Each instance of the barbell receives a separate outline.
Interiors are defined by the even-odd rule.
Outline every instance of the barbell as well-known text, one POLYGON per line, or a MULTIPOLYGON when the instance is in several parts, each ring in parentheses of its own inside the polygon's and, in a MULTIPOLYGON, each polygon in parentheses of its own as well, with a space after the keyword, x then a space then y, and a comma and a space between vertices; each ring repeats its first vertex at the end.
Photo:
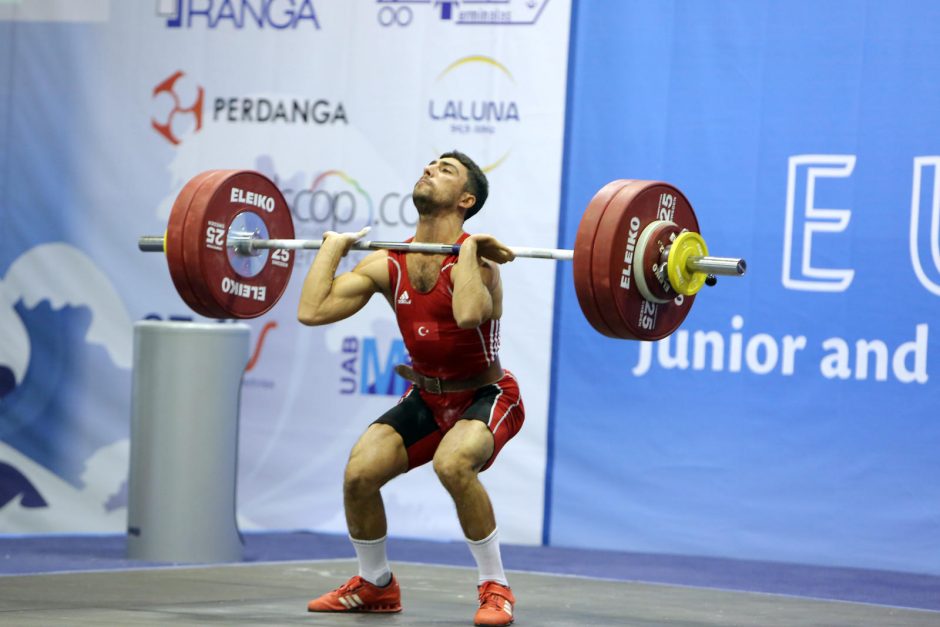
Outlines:
MULTIPOLYGON (((654 341, 666 337, 682 324, 703 284, 713 284, 715 275, 741 276, 747 268, 744 259, 710 256, 691 205, 679 190, 666 182, 620 179, 608 183, 593 196, 580 222, 573 250, 511 247, 517 257, 573 261, 574 286, 581 309, 592 327, 608 337, 654 341)), ((172 282, 187 305, 202 316, 218 318, 254 318, 270 310, 286 290, 293 267, 295 249, 319 249, 323 240, 295 240, 290 208, 274 182, 258 172, 243 170, 209 170, 190 179, 175 199, 164 236, 141 236, 137 246, 144 252, 165 252, 172 282)), ((389 250, 450 255, 459 253, 459 245, 448 244, 357 241, 353 250, 389 250)))

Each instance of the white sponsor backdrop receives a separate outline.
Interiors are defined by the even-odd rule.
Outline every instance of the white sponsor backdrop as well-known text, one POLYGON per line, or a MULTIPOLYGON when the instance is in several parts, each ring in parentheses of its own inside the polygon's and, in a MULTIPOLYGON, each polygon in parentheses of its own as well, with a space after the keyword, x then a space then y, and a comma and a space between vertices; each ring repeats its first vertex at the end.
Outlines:
MULTIPOLYGON (((401 239, 411 234, 416 216, 408 194, 424 163, 446 150, 461 149, 489 168, 491 199, 466 226, 471 232, 490 232, 517 246, 554 246, 557 233, 570 4, 564 0, 492 3, 333 1, 174 2, 79 2, 57 13, 25 1, 0 14, 0 85, 10 92, 0 100, 2 216, 14 235, 0 253, 0 277, 25 255, 35 258, 17 283, 0 283, 4 320, 0 348, 3 387, 1 471, 15 478, 0 506, 0 532, 122 530, 129 412, 129 342, 132 319, 194 316, 175 293, 162 257, 136 253, 137 236, 162 233, 175 195, 190 177, 209 168, 257 169, 277 180, 293 210, 298 237, 317 237, 326 229, 358 229, 370 222, 374 239, 401 239), (85 286, 70 300, 56 304, 57 283, 85 286), (40 246, 57 241, 83 263, 40 246), (66 392, 49 379, 51 362, 66 392), (101 328, 107 331, 96 340, 84 325, 101 328), (83 447, 70 446, 76 433, 84 434, 83 447), (57 344, 71 349, 61 357, 49 346, 57 344), (22 282, 37 286, 26 300, 22 282), (81 264, 95 269, 91 283, 81 264)), ((299 254, 288 292, 270 314, 253 321, 253 360, 242 391, 238 509, 241 528, 345 530, 340 480, 349 449, 367 425, 397 401, 389 370, 403 355, 392 311, 378 299, 350 320, 324 328, 304 328, 294 320, 299 287, 313 254, 299 254)), ((505 540, 538 544, 542 532, 554 264, 534 261, 509 264, 503 273, 506 290, 501 359, 520 379, 528 417, 524 428, 485 476, 505 540)), ((392 483, 384 492, 393 536, 461 538, 451 502, 429 469, 420 469, 392 483)))

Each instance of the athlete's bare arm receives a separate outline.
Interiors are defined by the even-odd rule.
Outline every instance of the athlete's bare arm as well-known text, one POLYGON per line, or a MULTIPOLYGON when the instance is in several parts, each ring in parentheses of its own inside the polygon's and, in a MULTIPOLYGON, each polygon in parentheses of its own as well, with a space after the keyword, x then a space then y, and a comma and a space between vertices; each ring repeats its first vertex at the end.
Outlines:
POLYGON ((309 270, 303 284, 298 309, 298 320, 305 325, 318 325, 327 324, 347 318, 361 309, 376 292, 388 294, 389 282, 386 251, 375 251, 366 256, 352 271, 335 276, 339 262, 347 253, 354 242, 362 236, 365 232, 340 234, 329 232, 324 235, 324 241, 309 270))
POLYGON ((491 319, 500 319, 502 311, 502 288, 497 263, 504 263, 514 259, 514 255, 510 249, 491 236, 477 234, 469 237, 462 243, 457 263, 454 267, 451 274, 454 286, 453 307, 454 318, 460 328, 473 328, 491 319))

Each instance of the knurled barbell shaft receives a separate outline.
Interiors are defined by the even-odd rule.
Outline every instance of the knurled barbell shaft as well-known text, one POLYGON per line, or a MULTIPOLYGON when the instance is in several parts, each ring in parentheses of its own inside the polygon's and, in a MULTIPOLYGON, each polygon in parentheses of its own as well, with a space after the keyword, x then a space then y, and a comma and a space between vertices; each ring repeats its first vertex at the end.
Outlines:
MULTIPOLYGON (((352 246, 352 250, 393 250, 434 254, 454 255, 459 253, 460 244, 453 245, 430 243, 371 241, 357 241, 352 246)), ((687 264, 689 271, 716 275, 741 276, 746 272, 746 264, 744 259, 707 256, 690 257, 687 264)), ((280 239, 247 239, 237 239, 229 245, 248 254, 255 250, 272 249, 300 250, 305 249, 320 249, 324 240, 280 239)), ((516 257, 561 260, 573 260, 574 250, 522 247, 510 247, 516 257)), ((138 243, 139 250, 146 252, 164 252, 164 238, 160 236, 141 236, 138 243)))
MULTIPOLYGON (((411 252, 453 255, 459 254, 460 244, 451 245, 431 243, 372 241, 357 241, 352 245, 351 250, 393 250, 411 252)), ((323 240, 274 240, 252 239, 244 243, 236 241, 234 245, 237 249, 247 247, 249 251, 265 249, 317 249, 321 247, 323 240)), ((514 254, 518 257, 569 260, 573 259, 573 250, 518 247, 510 247, 514 254)))

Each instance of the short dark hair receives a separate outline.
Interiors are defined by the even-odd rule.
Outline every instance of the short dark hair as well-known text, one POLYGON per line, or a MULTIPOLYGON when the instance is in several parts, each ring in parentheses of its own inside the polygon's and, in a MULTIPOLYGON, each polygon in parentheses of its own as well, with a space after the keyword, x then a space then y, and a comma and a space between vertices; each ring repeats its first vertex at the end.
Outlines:
POLYGON ((457 150, 452 150, 441 155, 440 158, 453 158, 459 161, 468 170, 468 180, 465 190, 474 195, 476 200, 474 205, 469 208, 465 214, 464 221, 470 218, 481 210, 488 196, 488 180, 482 169, 467 155, 457 150))

